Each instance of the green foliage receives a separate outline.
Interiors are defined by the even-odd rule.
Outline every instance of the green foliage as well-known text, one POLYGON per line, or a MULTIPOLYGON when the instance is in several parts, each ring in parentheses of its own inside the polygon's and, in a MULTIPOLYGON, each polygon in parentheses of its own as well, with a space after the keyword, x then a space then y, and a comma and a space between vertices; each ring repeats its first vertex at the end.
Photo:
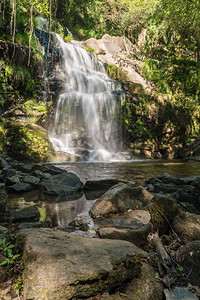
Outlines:
POLYGON ((12 64, 8 65, 7 63, 5 70, 5 75, 8 82, 8 83, 13 85, 14 87, 15 85, 15 89, 21 90, 21 92, 25 95, 36 95, 36 84, 29 71, 26 67, 18 65, 12 64))
POLYGON ((123 81, 122 79, 121 72, 120 68, 114 65, 110 65, 112 64, 106 66, 106 70, 109 76, 115 80, 122 81, 123 81))
POLYGON ((24 285, 23 286, 23 281, 21 276, 20 275, 17 279, 17 280, 14 286, 14 289, 17 295, 19 295, 21 290, 23 289, 24 285))
MULTIPOLYGON (((13 267, 17 262, 20 256, 21 255, 17 253, 17 254, 15 253, 14 248, 16 248, 16 245, 9 241, 8 242, 8 238, 4 237, 2 238, 0 238, 0 251, 3 255, 5 257, 3 261, 0 264, 0 266, 10 265, 13 267)), ((11 239, 13 242, 15 238, 16 240, 16 235, 14 234, 10 234, 9 233, 7 229, 4 229, 3 234, 4 232, 4 236, 9 234, 9 239, 11 239)))
POLYGON ((64 40, 67 44, 67 42, 71 42, 73 39, 71 35, 69 33, 68 35, 64 37, 64 40))
POLYGON ((95 53, 95 49, 91 47, 87 47, 86 50, 86 51, 95 53))

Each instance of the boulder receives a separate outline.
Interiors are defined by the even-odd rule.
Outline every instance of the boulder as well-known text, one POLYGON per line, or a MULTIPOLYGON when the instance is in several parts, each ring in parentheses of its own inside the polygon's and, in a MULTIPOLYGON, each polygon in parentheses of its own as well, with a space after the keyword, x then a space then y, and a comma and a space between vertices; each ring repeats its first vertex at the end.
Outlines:
POLYGON ((152 231, 152 225, 150 222, 151 218, 150 214, 146 211, 142 210, 135 210, 131 211, 124 215, 104 220, 100 222, 100 226, 98 229, 98 233, 101 238, 117 239, 122 240, 126 240, 140 247, 144 247, 148 243, 147 238, 148 234, 152 231))
POLYGON ((148 206, 147 208, 151 215, 151 221, 154 227, 154 230, 158 230, 160 234, 167 233, 170 227, 170 225, 177 216, 182 213, 175 200, 172 198, 168 196, 164 195, 155 194, 151 202, 148 206))
POLYGON ((104 217, 113 214, 120 214, 125 212, 131 209, 140 209, 146 206, 152 200, 153 196, 141 186, 137 187, 131 187, 123 183, 121 183, 112 187, 95 202, 90 210, 90 213, 93 218, 104 217))
POLYGON ((189 291, 187 287, 174 287, 169 290, 170 289, 166 289, 165 288, 164 293, 166 300, 197 300, 199 299, 196 294, 191 291, 189 291))
POLYGON ((20 183, 20 180, 21 176, 17 175, 13 175, 15 176, 7 177, 5 181, 6 186, 10 186, 15 184, 16 183, 20 183))
POLYGON ((27 164, 23 163, 16 163, 14 166, 15 169, 19 171, 25 172, 26 173, 30 173, 31 171, 32 165, 27 164))
POLYGON ((64 172, 62 173, 57 175, 53 175, 51 178, 42 180, 40 183, 40 188, 41 186, 42 191, 50 195, 56 195, 63 196, 73 194, 78 191, 82 189, 83 189, 84 185, 81 181, 75 174, 68 172, 64 172))
POLYGON ((178 262, 183 268, 183 270, 184 274, 189 282, 193 285, 198 286, 200 287, 200 267, 199 269, 200 263, 200 240, 196 241, 194 241, 187 244, 181 247, 176 256, 178 262))
POLYGON ((17 175, 18 175, 18 171, 14 169, 11 168, 7 169, 6 168, 2 170, 2 174, 6 180, 7 177, 11 177, 17 175))
POLYGON ((47 229, 34 229, 26 238, 24 256, 25 267, 23 276, 24 288, 24 299, 49 299, 49 300, 86 298, 106 290, 112 290, 127 280, 134 278, 141 272, 141 268, 140 257, 147 257, 147 253, 130 243, 125 241, 107 240, 95 239, 82 237, 64 232, 59 230, 55 231, 51 231, 47 229))
MULTIPOLYGON (((161 282, 156 278, 156 273, 154 269, 152 267, 145 263, 143 263, 141 268, 141 272, 138 277, 129 282, 122 290, 121 293, 128 296, 128 299, 135 300, 162 300, 163 298, 163 286, 161 282)), ((121 299, 127 299, 127 297, 126 296, 121 299)), ((115 300, 115 298, 112 299, 115 300)))
POLYGON ((183 203, 188 206, 188 204, 191 208, 195 209, 194 208, 200 209, 200 201, 199 197, 194 196, 191 194, 182 190, 178 190, 177 192, 171 195, 174 199, 175 198, 178 202, 183 203))
POLYGON ((193 214, 189 213, 183 213, 175 218, 172 224, 173 227, 175 231, 183 243, 186 243, 191 242, 195 240, 199 240, 200 238, 200 215, 193 214))
POLYGON ((39 170, 36 170, 32 172, 31 175, 36 177, 40 179, 49 179, 51 176, 52 175, 48 173, 44 173, 39 170))
POLYGON ((122 180, 114 179, 103 179, 101 180, 90 180, 86 181, 84 188, 84 193, 87 200, 94 200, 99 198, 109 189, 113 186, 119 183, 124 183, 130 186, 135 186, 135 183, 122 180))
POLYGON ((180 190, 180 191, 184 190, 183 191, 192 193, 195 189, 195 187, 190 185, 176 185, 171 183, 169 184, 161 183, 157 183, 153 185, 154 189, 153 192, 157 193, 161 192, 169 194, 171 194, 180 190))
POLYGON ((32 188, 31 184, 25 183, 17 183, 11 186, 9 186, 8 192, 13 193, 20 193, 30 191, 32 188))
POLYGON ((52 175, 56 175, 64 173, 67 173, 67 171, 61 169, 51 164, 45 164, 44 167, 45 167, 44 172, 52 175))
POLYGON ((40 179, 36 177, 31 175, 26 175, 28 176, 25 176, 23 181, 24 183, 28 183, 34 186, 37 186, 39 184, 40 180, 40 179))
POLYGON ((120 181, 121 180, 113 179, 103 179, 101 180, 89 180, 85 182, 85 185, 84 190, 88 191, 99 190, 107 190, 113 186, 119 183, 120 181))
POLYGON ((13 222, 31 222, 35 221, 35 222, 39 221, 40 217, 40 213, 37 207, 35 206, 30 206, 25 208, 24 208, 19 211, 16 213, 15 214, 13 218, 13 222))

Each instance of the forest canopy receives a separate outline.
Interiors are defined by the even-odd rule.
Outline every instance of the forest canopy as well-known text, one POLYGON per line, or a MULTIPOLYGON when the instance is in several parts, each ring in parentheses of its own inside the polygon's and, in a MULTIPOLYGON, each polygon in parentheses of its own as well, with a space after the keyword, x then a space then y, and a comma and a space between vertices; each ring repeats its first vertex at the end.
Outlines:
MULTIPOLYGON (((49 30, 54 31, 65 37, 71 32, 74 39, 80 40, 87 39, 91 37, 100 38, 106 33, 114 36, 123 35, 129 38, 133 43, 137 43, 138 37, 142 30, 146 28, 146 41, 142 51, 146 57, 155 60, 148 63, 146 70, 146 76, 150 79, 154 81, 158 79, 156 74, 152 74, 152 68, 154 73, 155 69, 162 69, 160 62, 160 58, 163 64, 167 63, 166 57, 171 57, 177 61, 173 65, 180 64, 181 59, 187 60, 188 70, 190 74, 189 83, 186 82, 193 94, 199 95, 200 46, 200 0, 96 0, 36 0, 32 1, 28 0, 3 0, 0 4, 0 39, 16 41, 18 43, 28 45, 33 48, 36 44, 33 33, 33 28, 37 26, 37 16, 41 16, 47 19, 49 24, 49 30)), ((166 65, 163 69, 167 69, 167 81, 172 81, 169 72, 170 66, 166 65)), ((167 83, 167 88, 161 89, 165 93, 169 93, 168 82, 167 83)))

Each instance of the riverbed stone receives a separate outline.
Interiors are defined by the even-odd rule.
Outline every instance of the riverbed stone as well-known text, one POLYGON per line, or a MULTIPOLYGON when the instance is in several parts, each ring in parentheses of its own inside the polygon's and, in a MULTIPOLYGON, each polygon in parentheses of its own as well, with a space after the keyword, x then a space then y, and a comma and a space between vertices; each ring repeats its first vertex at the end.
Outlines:
POLYGON ((191 291, 189 291, 187 287, 175 287, 171 289, 166 289, 165 288, 164 293, 166 300, 197 300, 199 299, 196 294, 191 291))
POLYGON ((169 194, 171 194, 178 191, 179 190, 183 190, 183 191, 192 193, 195 189, 195 187, 191 185, 177 185, 170 183, 172 184, 158 183, 156 184, 154 184, 154 192, 157 193, 161 192, 169 194))
POLYGON ((141 265, 140 261, 142 257, 147 257, 147 253, 130 243, 125 241, 105 240, 81 237, 58 230, 54 231, 42 228, 40 229, 34 229, 26 238, 24 255, 25 267, 23 276, 24 282, 24 295, 25 299, 47 299, 51 300, 87 298, 98 293, 113 289, 129 279, 135 278, 141 272, 141 265))
POLYGON ((150 204, 148 205, 147 210, 150 212, 151 216, 151 221, 154 227, 154 230, 158 230, 160 234, 162 234, 167 233, 170 228, 170 225, 176 217, 182 213, 181 209, 178 206, 176 202, 172 197, 164 195, 156 194, 155 194, 150 204))
POLYGON ((40 217, 40 213, 37 207, 35 206, 28 206, 30 207, 26 207, 20 210, 16 213, 15 214, 13 218, 13 222, 25 222, 23 221, 30 222, 35 222, 39 221, 40 217))
POLYGON ((26 175, 28 176, 25 176, 23 181, 26 183, 28 183, 34 186, 37 186, 40 181, 40 179, 36 177, 31 175, 26 175))
POLYGON ((65 173, 69 173, 67 171, 59 168, 51 164, 45 164, 44 167, 45 167, 44 172, 47 173, 51 174, 52 175, 56 175, 65 173))
POLYGON ((149 212, 142 210, 135 210, 131 211, 124 215, 107 219, 100 222, 100 226, 98 229, 98 233, 101 238, 117 239, 122 240, 126 240, 140 247, 143 247, 148 244, 147 237, 151 231, 153 227, 150 222, 151 218, 149 212))
POLYGON ((182 213, 181 215, 177 216, 174 220, 172 224, 173 228, 183 243, 186 243, 191 242, 195 240, 199 240, 200 238, 200 215, 188 213, 182 213))
POLYGON ((16 183, 20 183, 21 176, 17 175, 13 175, 15 176, 7 177, 5 181, 6 186, 10 186, 15 184, 16 183))
POLYGON ((31 175, 36 177, 40 179, 47 179, 51 178, 51 174, 47 173, 44 173, 38 170, 36 170, 32 172, 31 175))
POLYGON ((15 193, 21 193, 30 191, 32 189, 32 185, 27 183, 17 183, 11 186, 9 186, 8 192, 15 193))
POLYGON ((44 192, 51 195, 56 195, 63 196, 73 194, 78 191, 82 189, 83 189, 84 185, 81 181, 75 174, 68 172, 63 172, 63 173, 55 175, 48 179, 45 179, 40 182, 40 186, 43 192, 44 192))
POLYGON ((104 179, 100 180, 90 180, 86 181, 85 185, 84 190, 90 191, 97 190, 107 190, 113 186, 119 183, 119 180, 115 179, 104 179))
POLYGON ((90 210, 90 215, 94 218, 109 216, 109 215, 116 214, 124 213, 130 209, 141 209, 146 206, 150 202, 153 197, 153 195, 140 186, 136 187, 131 187, 123 183, 120 183, 112 187, 95 202, 90 210))
POLYGON ((193 195, 189 193, 182 190, 178 190, 177 192, 171 195, 174 198, 179 202, 182 203, 184 203, 184 205, 188 205, 189 203, 190 207, 196 208, 200 208, 200 198, 193 195))
POLYGON ((29 173, 31 172, 32 166, 33 165, 22 163, 15 163, 14 166, 15 169, 22 172, 29 173))
POLYGON ((188 243, 180 248, 176 255, 177 260, 179 264, 183 267, 183 271, 188 281, 193 285, 198 286, 200 287, 200 240, 199 240, 188 243))

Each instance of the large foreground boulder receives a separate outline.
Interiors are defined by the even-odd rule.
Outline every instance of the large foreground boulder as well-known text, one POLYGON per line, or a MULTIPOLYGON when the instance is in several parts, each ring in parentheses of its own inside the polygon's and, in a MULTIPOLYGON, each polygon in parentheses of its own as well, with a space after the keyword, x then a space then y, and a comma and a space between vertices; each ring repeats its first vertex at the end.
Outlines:
POLYGON ((112 290, 128 279, 134 278, 140 274, 141 270, 141 265, 140 261, 141 257, 146 257, 147 253, 130 243, 125 241, 106 240, 86 238, 59 231, 51 231, 47 229, 35 229, 26 237, 24 256, 25 263, 24 278, 24 299, 45 299, 52 300, 85 298, 107 290, 112 290))
POLYGON ((95 202, 90 211, 90 213, 93 218, 104 217, 113 214, 118 214, 123 213, 131 209, 140 209, 148 205, 152 198, 153 198, 152 194, 147 191, 141 186, 135 187, 131 187, 125 184, 121 183, 112 187, 95 202))
POLYGON ((54 175, 48 179, 44 180, 42 180, 40 184, 42 191, 50 195, 56 195, 63 196, 73 194, 84 187, 84 185, 81 181, 75 174, 68 172, 63 172, 63 173, 55 175, 54 175))

